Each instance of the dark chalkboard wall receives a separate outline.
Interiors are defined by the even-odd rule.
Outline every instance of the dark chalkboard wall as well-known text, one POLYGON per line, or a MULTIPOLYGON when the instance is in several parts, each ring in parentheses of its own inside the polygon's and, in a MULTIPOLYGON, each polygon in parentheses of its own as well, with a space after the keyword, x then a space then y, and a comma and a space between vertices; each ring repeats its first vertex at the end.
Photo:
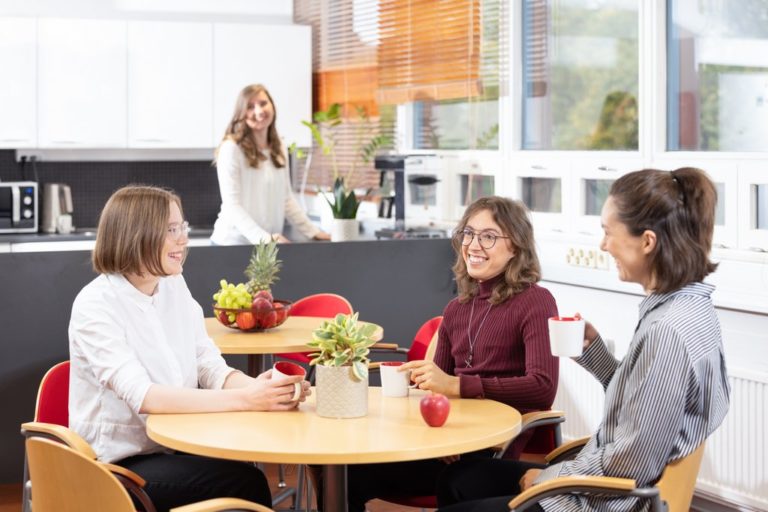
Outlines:
MULTIPOLYGON (((424 320, 439 314, 455 293, 451 267, 454 258, 449 239, 289 244, 281 246, 279 256, 284 262, 280 280, 273 289, 275 297, 293 300, 317 292, 334 292, 347 297, 363 319, 383 325, 385 340, 408 346, 417 329, 424 320)), ((40 378, 51 365, 68 358, 67 329, 72 301, 81 288, 95 277, 90 267, 90 253, 86 251, 19 253, 0 254, 0 400, 3 408, 0 426, 0 483, 21 482, 23 462, 23 440, 19 433, 20 424, 33 418, 35 399, 40 378)), ((236 282, 245 280, 242 272, 249 258, 251 246, 197 247, 191 249, 184 271, 185 278, 193 295, 209 314, 211 299, 221 278, 236 282)), ((245 368, 245 356, 228 357, 230 364, 245 368)))

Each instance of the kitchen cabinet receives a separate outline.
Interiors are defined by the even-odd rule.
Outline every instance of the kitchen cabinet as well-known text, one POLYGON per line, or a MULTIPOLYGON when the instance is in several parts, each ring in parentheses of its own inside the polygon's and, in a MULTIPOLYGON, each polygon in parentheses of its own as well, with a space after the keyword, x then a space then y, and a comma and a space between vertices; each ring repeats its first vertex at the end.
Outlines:
POLYGON ((214 70, 214 137, 216 145, 220 141, 231 118, 239 91, 248 84, 260 83, 267 87, 275 103, 277 115, 277 130, 287 145, 294 142, 303 147, 311 146, 311 135, 309 129, 302 125, 301 120, 311 120, 312 97, 311 84, 311 27, 296 25, 261 25, 241 23, 215 23, 213 52, 214 70))
POLYGON ((36 31, 37 23, 35 18, 0 18, 0 67, 3 71, 3 78, 0 82, 0 148, 27 148, 36 146, 36 31))
POLYGON ((128 146, 138 148, 198 148, 213 147, 212 36, 212 25, 208 23, 139 21, 128 23, 128 146))
POLYGON ((114 20, 97 20, 40 18, 38 22, 38 146, 45 148, 125 148, 127 141, 127 22, 114 20))

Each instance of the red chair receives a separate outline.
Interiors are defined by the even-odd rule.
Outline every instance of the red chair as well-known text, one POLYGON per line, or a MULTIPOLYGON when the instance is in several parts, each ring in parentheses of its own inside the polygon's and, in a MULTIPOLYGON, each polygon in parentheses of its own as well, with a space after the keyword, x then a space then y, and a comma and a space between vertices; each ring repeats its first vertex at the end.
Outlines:
MULTIPOLYGON (((321 293, 304 297, 293 303, 290 312, 290 316, 317 317, 333 317, 338 314, 353 314, 353 308, 349 301, 340 295, 329 293, 321 293)), ((292 353, 276 354, 277 357, 288 359, 301 363, 308 364, 310 360, 308 356, 310 352, 304 353, 292 353)), ((307 377, 311 379, 311 373, 307 377)), ((312 366, 310 373, 314 368, 312 366)))
MULTIPOLYGON (((54 429, 50 429, 48 425, 69 427, 69 418, 68 409, 69 399, 70 361, 63 361, 55 365, 46 372, 41 381, 38 391, 35 409, 34 422, 23 424, 21 432, 25 437, 44 437, 70 446, 70 440, 54 429)), ((144 482, 138 475, 123 468, 116 467, 114 476, 120 480, 129 492, 135 496, 141 504, 146 512, 154 512, 155 508, 142 488, 144 482)), ((31 511, 31 482, 29 478, 28 460, 25 453, 24 472, 24 478, 22 510, 26 512, 31 511)))

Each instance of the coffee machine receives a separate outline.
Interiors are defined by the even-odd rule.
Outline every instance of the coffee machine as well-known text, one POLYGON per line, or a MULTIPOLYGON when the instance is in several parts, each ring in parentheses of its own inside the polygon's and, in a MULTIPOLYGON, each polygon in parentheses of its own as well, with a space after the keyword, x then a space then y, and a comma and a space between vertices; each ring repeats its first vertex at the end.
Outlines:
POLYGON ((71 190, 69 186, 61 183, 45 183, 43 191, 43 205, 41 231, 47 233, 53 233, 60 232, 64 234, 71 232, 72 228, 72 221, 73 205, 72 201, 71 190))

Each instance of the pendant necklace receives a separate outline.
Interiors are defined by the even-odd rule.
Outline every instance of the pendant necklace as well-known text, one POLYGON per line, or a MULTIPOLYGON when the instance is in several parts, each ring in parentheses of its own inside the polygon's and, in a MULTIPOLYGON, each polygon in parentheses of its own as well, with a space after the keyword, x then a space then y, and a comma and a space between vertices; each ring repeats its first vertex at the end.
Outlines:
POLYGON ((475 303, 476 298, 473 298, 472 305, 467 331, 467 335, 469 343, 469 352, 465 362, 467 369, 472 367, 474 349, 478 336, 489 313, 493 305, 490 302, 488 308, 486 311, 476 330, 474 340, 471 334, 471 329, 475 303))

